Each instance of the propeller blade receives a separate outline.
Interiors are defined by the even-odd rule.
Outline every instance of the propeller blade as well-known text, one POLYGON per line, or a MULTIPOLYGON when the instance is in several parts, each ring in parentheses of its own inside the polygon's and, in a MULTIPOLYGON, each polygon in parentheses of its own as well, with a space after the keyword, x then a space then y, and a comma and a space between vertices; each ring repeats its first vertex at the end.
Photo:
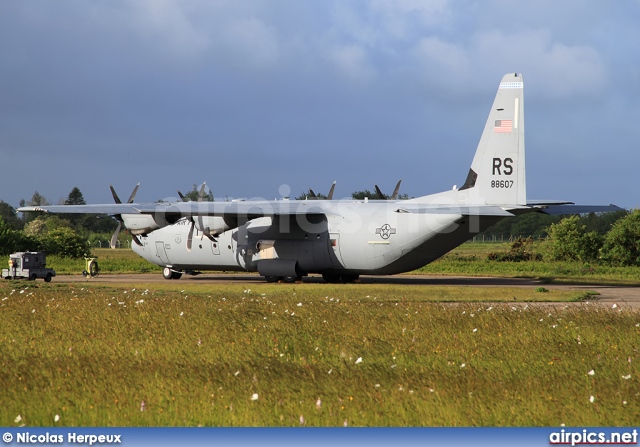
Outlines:
MULTIPOLYGON (((119 221, 118 226, 111 239, 110 244, 111 248, 116 249, 117 239, 123 223, 123 220, 120 214, 113 216, 119 221)), ((139 181, 133 190, 127 202, 128 204, 133 203, 135 196, 140 185, 139 181)), ((110 189, 114 200, 117 205, 122 203, 113 186, 110 184, 110 189)), ((134 241, 137 245, 142 246, 142 244, 139 239, 136 235, 131 234, 134 241)))
POLYGON ((333 182, 327 197, 327 200, 332 200, 336 184, 336 181, 333 182))
POLYGON ((111 239, 110 243, 110 247, 113 249, 115 249, 116 248, 117 240, 120 230, 121 230, 122 222, 119 222, 117 227, 111 239))
POLYGON ((308 200, 316 200, 318 199, 316 195, 312 189, 309 189, 309 193, 307 197, 308 200))
POLYGON ((133 203, 135 196, 140 185, 140 183, 138 182, 131 194, 127 202, 128 204, 133 203))
POLYGON ((392 200, 396 200, 398 196, 400 185, 402 180, 400 179, 397 184, 392 195, 390 199, 392 200))
POLYGON ((183 202, 187 202, 189 201, 179 190, 177 191, 179 196, 183 202))
POLYGON ((110 189, 115 203, 120 204, 122 203, 114 189, 112 185, 110 185, 110 189))
POLYGON ((383 194, 378 186, 379 185, 373 185, 375 186, 375 190, 378 197, 378 199, 382 200, 386 200, 386 196, 383 194))
POLYGON ((143 245, 140 241, 137 235, 131 234, 132 238, 133 241, 139 246, 143 246, 143 245))
POLYGON ((190 229, 188 234, 187 243, 186 241, 187 250, 190 252, 192 248, 193 233, 194 231, 195 223, 192 219, 190 229))
POLYGON ((200 202, 204 200, 205 196, 206 180, 202 185, 198 195, 198 202, 200 202))

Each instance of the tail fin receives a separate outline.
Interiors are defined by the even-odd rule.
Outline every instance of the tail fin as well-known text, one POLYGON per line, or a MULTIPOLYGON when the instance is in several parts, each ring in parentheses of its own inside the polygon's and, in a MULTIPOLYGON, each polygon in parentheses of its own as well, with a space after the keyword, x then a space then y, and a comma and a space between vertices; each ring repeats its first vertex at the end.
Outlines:
POLYGON ((491 205, 526 205, 526 199, 524 126, 523 83, 522 74, 509 74, 504 76, 501 82, 472 163, 466 182, 459 190, 467 193, 469 201, 491 205))

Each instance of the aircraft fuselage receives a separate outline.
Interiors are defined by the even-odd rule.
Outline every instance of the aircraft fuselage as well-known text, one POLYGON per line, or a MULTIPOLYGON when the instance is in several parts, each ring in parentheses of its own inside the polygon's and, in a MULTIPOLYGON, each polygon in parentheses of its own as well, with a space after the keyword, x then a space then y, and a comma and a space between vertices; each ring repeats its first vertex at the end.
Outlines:
POLYGON ((132 245, 135 252, 152 263, 178 271, 218 270, 259 272, 270 277, 268 267, 276 268, 275 276, 286 276, 286 262, 300 275, 314 273, 344 275, 379 274, 393 274, 413 270, 438 258, 496 221, 476 218, 474 222, 460 214, 418 214, 402 212, 399 206, 402 202, 385 202, 363 201, 336 204, 336 212, 324 215, 278 216, 257 218, 232 230, 221 233, 211 240, 195 229, 191 250, 186 247, 191 221, 186 218, 140 238, 142 246, 132 245), (277 274, 279 268, 284 268, 281 274, 277 274))

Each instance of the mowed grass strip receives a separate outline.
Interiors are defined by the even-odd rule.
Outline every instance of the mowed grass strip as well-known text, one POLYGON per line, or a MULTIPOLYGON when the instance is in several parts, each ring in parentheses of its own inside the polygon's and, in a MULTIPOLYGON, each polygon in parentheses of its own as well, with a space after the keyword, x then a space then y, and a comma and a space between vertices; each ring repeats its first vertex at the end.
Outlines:
POLYGON ((636 312, 577 305, 534 306, 519 300, 539 298, 573 299, 552 290, 548 293, 505 289, 448 287, 402 287, 371 285, 251 285, 189 286, 171 282, 166 285, 113 287, 73 284, 1 282, 0 289, 0 382, 2 389, 0 425, 55 426, 97 425, 102 426, 370 426, 587 425, 634 426, 640 418, 640 390, 637 365, 640 336, 640 315, 636 312), (509 303, 436 303, 433 298, 461 300, 476 293, 509 303))

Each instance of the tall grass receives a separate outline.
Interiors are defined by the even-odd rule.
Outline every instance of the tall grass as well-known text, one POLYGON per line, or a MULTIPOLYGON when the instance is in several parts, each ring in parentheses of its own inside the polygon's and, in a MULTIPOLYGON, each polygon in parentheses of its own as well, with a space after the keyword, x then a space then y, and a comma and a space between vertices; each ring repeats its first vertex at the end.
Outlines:
MULTIPOLYGON (((515 290, 482 288, 392 287, 373 285, 251 285, 252 291, 241 285, 194 286, 176 283, 113 287, 90 285, 1 282, 0 287, 0 381, 2 399, 0 425, 11 426, 19 414, 26 425, 189 426, 349 426, 606 425, 635 425, 640 417, 640 391, 637 368, 640 314, 628 311, 574 306, 537 307, 523 303, 484 304, 471 302, 456 304, 439 303, 447 289, 459 299, 512 301, 515 290)), ((574 299, 568 294, 524 292, 519 288, 520 298, 574 299)))

